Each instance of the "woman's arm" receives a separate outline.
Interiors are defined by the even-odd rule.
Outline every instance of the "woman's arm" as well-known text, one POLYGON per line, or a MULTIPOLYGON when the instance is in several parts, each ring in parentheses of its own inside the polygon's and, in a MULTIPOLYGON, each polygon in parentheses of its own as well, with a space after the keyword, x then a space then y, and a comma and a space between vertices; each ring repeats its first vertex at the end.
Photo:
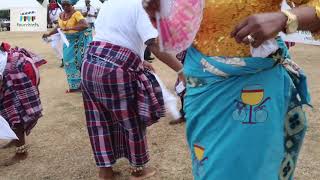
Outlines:
MULTIPOLYGON (((286 24, 288 19, 286 15, 279 11, 280 12, 267 13, 251 15, 239 23, 234 29, 231 33, 231 36, 234 37, 237 42, 242 43, 250 44, 248 37, 249 35, 254 38, 254 42, 251 42, 252 46, 257 47, 261 45, 265 41, 276 36, 280 32, 285 30, 286 24)), ((296 15, 298 20, 299 26, 298 30, 307 30, 313 32, 320 31, 320 20, 314 7, 314 5, 320 6, 320 2, 317 0, 304 1, 298 0, 289 0, 295 2, 309 2, 308 5, 310 6, 303 6, 291 9, 291 12, 296 15)), ((159 11, 160 5, 159 0, 143 0, 143 5, 145 9, 151 17, 154 17, 156 12, 159 11)))
POLYGON ((185 79, 182 72, 183 68, 183 64, 174 56, 171 54, 164 52, 160 51, 160 48, 158 44, 155 39, 151 39, 147 41, 146 44, 151 52, 161 61, 167 65, 172 69, 177 72, 180 80, 184 82, 185 82, 185 79))
POLYGON ((296 8, 290 11, 296 15, 297 15, 299 24, 299 30, 307 30, 313 32, 319 31, 320 29, 320 20, 317 16, 315 8, 304 6, 306 7, 302 7, 296 8))
MULTIPOLYGON (((250 35, 254 40, 251 44, 253 47, 257 47, 261 45, 265 41, 276 36, 280 31, 285 31, 288 18, 284 13, 279 11, 280 12, 257 14, 248 17, 238 24, 235 28, 231 34, 231 36, 235 38, 238 43, 250 44, 248 36, 250 35)), ((298 22, 298 30, 306 30, 314 32, 320 30, 320 20, 316 12, 315 8, 306 6, 300 6, 289 11, 297 16, 298 22)))
POLYGON ((68 27, 61 30, 66 31, 71 31, 69 30, 81 31, 85 30, 89 27, 85 19, 81 19, 76 26, 72 27, 68 27))
POLYGON ((50 32, 43 35, 43 36, 41 37, 46 38, 54 34, 58 33, 58 30, 56 30, 60 27, 58 26, 56 27, 51 31, 50 32))

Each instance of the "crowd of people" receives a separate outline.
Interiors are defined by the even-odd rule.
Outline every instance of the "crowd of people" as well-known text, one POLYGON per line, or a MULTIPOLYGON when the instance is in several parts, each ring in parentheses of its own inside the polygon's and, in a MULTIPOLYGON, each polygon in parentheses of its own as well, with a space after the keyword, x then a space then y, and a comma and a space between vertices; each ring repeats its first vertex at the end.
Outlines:
MULTIPOLYGON (((165 114, 165 102, 162 91, 153 68, 148 61, 152 60, 151 53, 177 73, 178 79, 176 86, 186 86, 178 91, 182 104, 181 117, 169 123, 174 124, 186 121, 186 136, 191 154, 193 175, 194 179, 208 180, 215 179, 231 180, 235 179, 262 180, 293 179, 295 169, 307 126, 307 120, 302 105, 310 105, 310 98, 305 73, 291 58, 286 43, 276 35, 280 32, 291 34, 299 30, 310 30, 316 38, 320 36, 320 0, 288 0, 292 10, 280 11, 281 0, 238 1, 234 2, 222 0, 218 1, 205 0, 201 25, 192 45, 184 51, 176 55, 161 50, 158 41, 159 35, 154 20, 160 9, 160 0, 109 0, 104 3, 99 12, 90 5, 90 0, 86 0, 86 7, 80 11, 76 11, 71 0, 61 0, 61 8, 54 0, 50 3, 48 12, 54 29, 42 37, 53 39, 52 44, 64 66, 69 86, 67 93, 82 92, 87 129, 96 165, 99 169, 98 179, 109 180, 116 178, 118 173, 113 171, 114 164, 121 158, 126 158, 131 166, 131 179, 145 179, 155 175, 157 169, 147 166, 150 159, 147 141, 147 128, 158 122, 165 114), (263 52, 266 56, 252 54, 253 50, 263 52), (268 48, 261 50, 260 46, 265 46, 268 41, 268 48), (63 44, 62 54, 57 44, 63 44), (69 44, 62 41, 64 35, 69 44)), ((8 53, 8 65, 3 76, 0 100, 0 113, 9 123, 20 139, 4 146, 17 145, 16 155, 7 165, 13 164, 27 158, 27 148, 25 138, 41 116, 42 107, 39 99, 37 69, 44 60, 23 49, 7 47, 4 43, 0 50, 8 53), (20 82, 21 86, 16 86, 11 81, 20 82), (24 68, 18 68, 17 63, 22 63, 24 68)))

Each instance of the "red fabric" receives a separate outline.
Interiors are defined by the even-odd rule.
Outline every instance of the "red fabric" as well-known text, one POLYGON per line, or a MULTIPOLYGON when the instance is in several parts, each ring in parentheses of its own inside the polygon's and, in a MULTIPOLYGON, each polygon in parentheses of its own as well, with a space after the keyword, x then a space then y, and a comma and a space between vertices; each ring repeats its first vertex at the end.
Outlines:
POLYGON ((286 45, 289 50, 291 47, 295 46, 295 43, 293 42, 285 42, 286 45))
POLYGON ((1 47, 1 49, 7 52, 9 51, 11 47, 8 43, 2 42, 1 47))
POLYGON ((31 63, 30 62, 26 62, 26 64, 24 66, 23 71, 31 81, 33 86, 37 86, 37 79, 36 72, 35 72, 33 67, 31 63))
POLYGON ((54 9, 59 8, 58 4, 56 3, 50 3, 49 6, 49 10, 56 10, 54 9))

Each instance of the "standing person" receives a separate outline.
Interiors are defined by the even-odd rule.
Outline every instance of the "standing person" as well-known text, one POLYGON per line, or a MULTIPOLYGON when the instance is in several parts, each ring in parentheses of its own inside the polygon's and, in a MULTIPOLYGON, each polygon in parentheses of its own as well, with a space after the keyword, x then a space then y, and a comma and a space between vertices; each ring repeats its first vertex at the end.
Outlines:
POLYGON ((94 24, 97 16, 97 11, 91 4, 91 0, 85 0, 86 7, 83 8, 82 11, 83 16, 87 18, 86 19, 88 23, 91 28, 94 28, 94 24))
POLYGON ((145 46, 147 45, 152 52, 161 60, 173 69, 179 73, 180 79, 184 79, 181 73, 182 65, 173 55, 160 52, 159 48, 155 42, 158 35, 142 6, 141 0, 111 0, 104 3, 98 16, 96 23, 96 35, 93 42, 89 46, 84 61, 82 69, 82 79, 83 95, 88 131, 96 163, 99 168, 99 178, 104 180, 109 179, 114 179, 114 174, 112 167, 119 158, 126 158, 130 163, 132 171, 130 179, 134 179, 138 180, 153 176, 157 170, 146 166, 150 158, 147 143, 146 133, 147 127, 157 122, 164 114, 164 104, 161 89, 153 74, 148 70, 153 68, 145 61, 143 61, 145 46))
POLYGON ((47 34, 44 34, 43 37, 46 38, 52 35, 57 33, 59 28, 65 33, 66 37, 69 42, 69 46, 64 45, 63 50, 64 68, 67 76, 67 80, 69 85, 69 90, 66 91, 66 93, 70 93, 77 92, 81 91, 80 87, 81 79, 81 67, 83 60, 84 54, 87 47, 88 43, 92 41, 92 34, 91 29, 88 29, 88 25, 85 19, 79 11, 75 11, 73 5, 70 0, 62 0, 62 5, 64 12, 61 13, 58 20, 58 26, 54 30, 47 34))
MULTIPOLYGON (((187 88, 184 107, 186 120, 186 130, 187 138, 192 157, 193 176, 197 180, 232 180, 236 179, 255 180, 292 180, 306 130, 306 118, 302 106, 310 102, 306 81, 306 77, 302 70, 291 60, 284 42, 274 37, 281 31, 292 33, 299 29, 313 31, 319 38, 320 20, 320 0, 290 0, 297 6, 291 10, 281 12, 279 5, 283 0, 232 1, 218 0, 206 0, 201 27, 197 34, 194 43, 187 51, 184 66, 184 73, 187 79, 187 88), (250 45, 254 48, 259 48, 268 40, 276 51, 270 51, 266 57, 253 57, 250 51, 250 45)), ((154 16, 159 7, 159 0, 144 0, 143 3, 150 15, 154 16)), ((262 53, 260 49, 253 49, 262 53)))
MULTIPOLYGON (((58 33, 51 35, 51 46, 54 50, 56 54, 57 58, 61 60, 61 66, 60 64, 61 69, 64 65, 63 62, 63 43, 62 41, 59 33, 58 33)), ((52 0, 48 6, 48 13, 50 22, 52 23, 54 28, 58 26, 58 22, 59 16, 62 12, 56 0, 52 0)))
POLYGON ((0 92, 0 115, 7 120, 9 124, 16 134, 19 139, 10 142, 1 148, 7 148, 12 146, 16 146, 15 155, 7 161, 2 161, 1 165, 7 166, 12 165, 26 159, 28 155, 28 147, 26 143, 26 136, 30 134, 31 130, 34 128, 42 114, 42 108, 38 88, 40 80, 38 69, 38 67, 46 62, 45 60, 26 50, 21 48, 10 48, 10 44, 2 43, 0 47, 0 53, 8 54, 0 61, 7 61, 5 68, 0 80, 1 81, 0 92))

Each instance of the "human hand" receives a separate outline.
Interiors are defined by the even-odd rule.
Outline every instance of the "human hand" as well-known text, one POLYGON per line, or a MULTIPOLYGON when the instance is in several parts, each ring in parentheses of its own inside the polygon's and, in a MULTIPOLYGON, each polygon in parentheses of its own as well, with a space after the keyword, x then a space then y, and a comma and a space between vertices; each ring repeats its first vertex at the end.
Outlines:
POLYGON ((153 72, 155 72, 155 70, 151 64, 152 63, 150 63, 146 61, 144 61, 143 64, 144 68, 149 70, 153 72))
POLYGON ((45 39, 49 37, 51 35, 47 34, 43 34, 42 38, 45 39))
POLYGON ((239 43, 251 44, 252 46, 256 48, 260 46, 263 42, 272 38, 278 35, 279 32, 285 29, 287 18, 284 14, 280 12, 275 12, 277 13, 270 13, 256 14, 248 17, 238 24, 232 32, 231 37, 235 38, 235 40, 239 43))
POLYGON ((64 27, 66 28, 59 28, 63 31, 70 31, 72 29, 68 27, 64 27))
POLYGON ((183 82, 184 86, 186 86, 186 79, 183 73, 179 73, 181 74, 178 74, 178 77, 179 81, 183 82))

